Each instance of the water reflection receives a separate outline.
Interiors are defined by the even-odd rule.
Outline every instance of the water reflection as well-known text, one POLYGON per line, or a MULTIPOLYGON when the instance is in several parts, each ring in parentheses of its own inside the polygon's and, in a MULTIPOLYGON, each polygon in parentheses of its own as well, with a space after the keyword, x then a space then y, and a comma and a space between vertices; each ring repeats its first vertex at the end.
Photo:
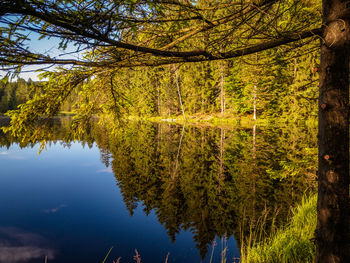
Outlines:
POLYGON ((67 207, 68 206, 64 204, 60 204, 59 206, 53 208, 47 209, 44 210, 45 213, 55 213, 63 208, 67 207))
POLYGON ((11 263, 28 262, 35 259, 42 261, 46 256, 48 260, 54 259, 55 253, 55 249, 48 247, 49 241, 37 234, 25 231, 17 228, 11 227, 0 227, 0 263, 11 263))
MULTIPOLYGON (((92 125, 89 130, 81 139, 82 143, 90 148, 95 142, 100 150, 100 158, 107 168, 96 171, 100 173, 113 172, 130 215, 134 214, 136 208, 141 205, 145 214, 154 212, 160 224, 164 226, 171 240, 174 241, 182 230, 190 230, 202 258, 209 255, 217 245, 213 240, 220 236, 223 244, 228 237, 234 236, 237 241, 263 225, 264 230, 268 231, 272 226, 277 226, 285 220, 292 205, 299 201, 307 190, 313 190, 317 154, 315 130, 307 127, 265 128, 255 127, 249 128, 214 128, 133 122, 110 132, 110 126, 92 125)), ((69 119, 55 119, 46 129, 46 140, 50 143, 62 142, 66 147, 70 147, 73 136, 69 130, 69 119)), ((20 143, 21 147, 33 146, 35 142, 20 142, 15 138, 2 134, 0 138, 0 145, 9 147, 14 142, 20 143)), ((64 209, 66 205, 62 204, 57 207, 48 209, 49 213, 53 213, 60 209, 64 209)), ((5 150, 2 154, 7 155, 5 150)))
POLYGON ((123 194, 124 201, 131 214, 140 201, 143 205, 145 213, 155 210, 160 223, 164 225, 173 241, 181 229, 190 229, 202 256, 208 252, 208 246, 216 236, 234 235, 239 240, 241 230, 247 232, 265 215, 267 229, 278 212, 277 224, 285 218, 294 202, 297 202, 307 189, 312 185, 315 163, 316 144, 308 133, 285 133, 281 130, 276 131, 256 129, 258 136, 250 129, 225 130, 194 127, 184 127, 159 124, 151 126, 143 123, 135 123, 124 129, 111 146, 113 171, 123 194))

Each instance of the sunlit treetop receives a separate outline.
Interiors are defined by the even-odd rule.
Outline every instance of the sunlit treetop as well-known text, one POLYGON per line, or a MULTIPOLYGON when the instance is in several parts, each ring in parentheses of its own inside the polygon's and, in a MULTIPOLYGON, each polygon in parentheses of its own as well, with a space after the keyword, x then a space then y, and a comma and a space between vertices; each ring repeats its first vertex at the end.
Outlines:
POLYGON ((298 1, 294 0, 282 1, 275 0, 229 1, 212 1, 204 0, 196 1, 174 0, 167 1, 155 0, 136 1, 132 0, 124 1, 99 0, 79 1, 53 0, 49 1, 27 0, 5 0, 0 3, 1 40, 0 63, 4 66, 34 64, 68 64, 92 67, 128 67, 138 65, 158 65, 171 63, 226 59, 256 52, 310 37, 320 33, 320 9, 315 7, 318 1, 312 0, 298 1), (29 40, 28 32, 35 32, 40 34, 42 38, 52 37, 60 39, 60 47, 64 50, 68 44, 75 44, 77 53, 87 49, 91 54, 80 60, 52 58, 40 53, 34 53, 25 47, 29 40))
POLYGON ((11 113, 13 127, 12 132, 18 135, 39 118, 53 116, 58 112, 61 104, 73 90, 79 89, 79 120, 94 114, 120 115, 123 110, 123 90, 114 85, 114 81, 124 68, 143 66, 159 66, 168 64, 219 60, 235 58, 280 46, 292 49, 315 40, 321 32, 321 10, 319 0, 272 0, 226 1, 201 0, 197 1, 179 0, 129 0, 125 1, 99 0, 78 1, 60 0, 2 0, 0 4, 0 67, 11 72, 19 72, 25 65, 63 66, 43 75, 50 80, 45 84, 44 91, 19 109, 11 113), (67 46, 74 46, 78 56, 63 60, 60 56, 51 57, 43 52, 35 52, 28 47, 31 40, 30 31, 39 34, 41 38, 53 38, 58 40, 63 55, 67 46))

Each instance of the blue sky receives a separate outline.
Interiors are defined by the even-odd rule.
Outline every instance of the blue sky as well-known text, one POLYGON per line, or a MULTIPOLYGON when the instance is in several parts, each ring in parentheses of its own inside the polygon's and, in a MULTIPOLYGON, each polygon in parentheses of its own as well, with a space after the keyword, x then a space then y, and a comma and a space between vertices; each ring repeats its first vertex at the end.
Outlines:
MULTIPOLYGON (((58 49, 59 44, 59 40, 56 38, 52 38, 50 39, 46 38, 39 40, 39 34, 35 33, 30 33, 30 37, 31 41, 26 43, 32 51, 34 51, 50 55, 52 57, 58 57, 62 59, 64 58, 68 59, 69 58, 76 58, 77 54, 73 55, 69 54, 65 55, 59 55, 62 54, 67 53, 75 51, 75 47, 72 45, 68 45, 67 49, 64 51, 58 49)), ((38 66, 27 66, 23 68, 23 73, 20 74, 20 77, 26 80, 30 78, 35 81, 39 80, 38 75, 41 73, 36 70, 44 69, 48 67, 48 65, 42 65, 38 66)), ((7 72, 0 70, 0 78, 4 77, 7 72)), ((55 66, 47 69, 48 70, 54 70, 55 66)))

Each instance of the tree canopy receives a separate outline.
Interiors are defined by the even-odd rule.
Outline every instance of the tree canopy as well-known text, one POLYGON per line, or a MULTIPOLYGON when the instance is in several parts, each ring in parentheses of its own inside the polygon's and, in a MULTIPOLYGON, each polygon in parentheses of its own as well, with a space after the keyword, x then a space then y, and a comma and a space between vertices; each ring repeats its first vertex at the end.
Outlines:
MULTIPOLYGON (((42 74, 49 79, 41 91, 35 94, 32 99, 17 110, 10 113, 12 120, 11 132, 22 136, 39 118, 53 116, 58 112, 62 104, 74 92, 78 91, 80 96, 78 123, 86 123, 91 114, 120 115, 125 108, 124 89, 117 89, 115 80, 117 75, 125 78, 125 82, 130 81, 122 68, 224 60, 243 57, 255 53, 265 51, 264 58, 274 57, 280 63, 296 56, 291 51, 303 46, 304 53, 314 49, 321 39, 319 75, 319 166, 318 225, 315 235, 317 246, 316 262, 348 262, 350 257, 349 224, 350 208, 349 195, 349 83, 350 17, 350 2, 345 0, 323 0, 322 4, 316 0, 250 0, 245 1, 181 0, 86 0, 3 0, 0 4, 0 66, 10 72, 18 73, 24 65, 61 65, 54 71, 42 74), (57 38, 62 52, 70 45, 75 45, 77 58, 63 59, 58 56, 52 57, 42 52, 34 52, 27 44, 31 39, 30 31, 44 38, 57 38), (283 59, 275 52, 267 52, 274 48, 282 49, 283 59)), ((265 93, 280 97, 281 85, 272 85, 265 93)), ((273 64, 270 69, 278 79, 284 80, 283 67, 275 69, 273 64)), ((204 83, 203 93, 209 94, 206 99, 211 100, 212 81, 204 83)), ((281 105, 277 99, 272 105, 272 112, 281 105)), ((205 67, 205 76, 211 76, 210 67, 205 67)), ((239 82, 243 78, 233 78, 234 82, 239 82)), ((33 135, 37 134, 39 130, 32 129, 33 135)), ((178 85, 178 78, 172 79, 178 85)), ((241 90, 238 84, 235 90, 241 90)), ((296 69, 295 78, 299 77, 296 69)), ((257 56, 256 61, 263 59, 257 56)))
POLYGON ((5 0, 0 4, 1 16, 0 22, 6 26, 2 27, 1 36, 3 43, 0 50, 1 64, 7 66, 33 64, 70 64, 78 66, 112 68, 145 65, 160 65, 172 63, 227 59, 249 54, 319 35, 321 31, 321 15, 318 2, 314 0, 298 1, 294 0, 282 1, 277 0, 223 1, 218 2, 205 0, 196 1, 176 0, 167 1, 151 0, 138 1, 134 0, 123 1, 103 0, 73 1, 53 0, 49 1, 31 0, 5 0), (62 59, 50 57, 41 53, 34 53, 24 45, 29 38, 28 31, 36 32, 42 37, 60 38, 60 47, 65 48, 69 43, 73 43, 78 51, 89 50, 89 54, 82 59, 62 59))
MULTIPOLYGON (((321 8, 318 0, 287 0, 220 1, 202 0, 198 1, 176 0, 166 1, 152 0, 134 1, 97 0, 81 1, 57 0, 46 1, 36 0, 5 0, 0 3, 0 23, 1 27, 0 64, 2 68, 14 73, 19 72, 24 66, 31 65, 56 66, 55 70, 43 73, 49 80, 42 92, 37 94, 18 111, 12 113, 13 131, 19 135, 24 127, 30 127, 34 121, 42 117, 55 115, 59 110, 66 99, 74 92, 79 92, 80 98, 78 110, 80 123, 93 114, 105 114, 120 116, 125 110, 127 90, 131 90, 128 79, 134 74, 133 84, 140 77, 138 73, 126 73, 123 68, 146 66, 158 66, 176 63, 180 65, 184 63, 231 59, 278 47, 280 56, 287 60, 299 55, 290 51, 302 46, 308 46, 303 52, 315 50, 317 37, 321 32, 321 8), (76 48, 70 59, 61 59, 60 55, 52 57, 42 52, 34 52, 28 43, 37 36, 59 40, 59 47, 63 55, 67 46, 76 48)), ((201 108, 206 110, 208 102, 213 100, 214 83, 210 84, 209 78, 215 78, 214 68, 222 66, 216 64, 202 69, 205 81, 202 85, 207 86, 201 108)), ((264 57, 270 58, 271 54, 266 53, 264 57)), ((173 82, 179 79, 170 76, 173 82)), ((265 63, 270 64, 271 60, 266 59, 265 63)))

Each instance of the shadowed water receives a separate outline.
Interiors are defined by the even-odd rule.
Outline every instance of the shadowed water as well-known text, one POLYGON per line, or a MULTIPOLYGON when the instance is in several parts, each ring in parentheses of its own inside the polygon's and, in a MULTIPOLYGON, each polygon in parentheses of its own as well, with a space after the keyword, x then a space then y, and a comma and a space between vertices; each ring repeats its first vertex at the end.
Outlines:
POLYGON ((106 126, 92 125, 87 133, 77 141, 73 142, 69 129, 70 118, 56 118, 48 130, 46 149, 39 155, 39 143, 21 142, 16 138, 0 133, 0 164, 2 168, 0 179, 0 263, 43 262, 46 255, 48 262, 102 262, 109 249, 114 246, 106 262, 122 257, 121 262, 132 262, 136 248, 143 262, 164 262, 169 252, 168 262, 221 262, 223 257, 229 262, 234 262, 234 258, 239 258, 242 238, 246 239, 251 233, 266 233, 286 220, 291 206, 299 202, 304 193, 313 189, 317 152, 315 129, 303 127, 273 128, 251 127, 215 128, 132 122, 112 131, 106 126))

